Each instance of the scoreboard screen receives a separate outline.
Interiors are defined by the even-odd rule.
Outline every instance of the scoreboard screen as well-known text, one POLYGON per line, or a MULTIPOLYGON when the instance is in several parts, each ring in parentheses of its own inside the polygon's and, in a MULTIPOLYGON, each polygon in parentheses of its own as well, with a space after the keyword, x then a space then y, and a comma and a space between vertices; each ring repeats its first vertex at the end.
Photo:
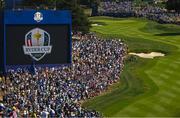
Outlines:
POLYGON ((50 25, 46 24, 48 25, 7 25, 6 28, 6 61, 7 65, 29 65, 32 63, 32 59, 36 60, 36 64, 48 64, 46 63, 53 64, 65 64, 70 63, 70 58, 69 54, 70 50, 69 30, 69 26, 67 25, 50 25), (49 50, 45 48, 48 47, 50 46, 51 50, 50 52, 42 52, 47 50, 49 50), (27 46, 26 50, 23 48, 27 46), (36 51, 39 50, 39 52, 36 51))
POLYGON ((50 66, 67 65, 71 64, 72 58, 71 29, 72 23, 71 14, 69 11, 65 10, 18 10, 5 10, 1 16, 1 20, 2 22, 0 26, 1 32, 1 46, 1 51, 0 55, 1 57, 0 64, 5 71, 8 69, 22 67, 31 66, 33 63, 36 66, 50 66))

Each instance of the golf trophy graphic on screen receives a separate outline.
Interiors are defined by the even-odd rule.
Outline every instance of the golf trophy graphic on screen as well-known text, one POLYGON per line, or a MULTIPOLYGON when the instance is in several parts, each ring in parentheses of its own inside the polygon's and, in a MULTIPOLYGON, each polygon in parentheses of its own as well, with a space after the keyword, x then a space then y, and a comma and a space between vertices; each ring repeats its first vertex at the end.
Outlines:
POLYGON ((37 61, 41 60, 46 54, 50 54, 52 49, 52 46, 50 44, 50 34, 42 29, 38 28, 35 28, 28 32, 25 36, 25 46, 23 46, 24 53, 25 55, 29 55, 32 58, 37 61))

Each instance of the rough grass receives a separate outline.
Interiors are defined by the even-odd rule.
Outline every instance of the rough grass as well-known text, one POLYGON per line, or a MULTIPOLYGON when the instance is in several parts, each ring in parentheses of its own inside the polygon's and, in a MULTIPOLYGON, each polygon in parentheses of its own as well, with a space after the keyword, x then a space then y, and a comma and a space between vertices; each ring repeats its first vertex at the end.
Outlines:
POLYGON ((100 36, 107 38, 115 37, 116 38, 122 38, 124 42, 128 45, 130 51, 139 52, 143 52, 158 51, 166 53, 167 56, 153 59, 143 59, 136 57, 132 56, 127 58, 124 69, 123 73, 121 74, 121 78, 120 82, 110 87, 110 92, 107 93, 89 100, 83 104, 83 106, 100 111, 104 116, 124 116, 128 117, 137 116, 135 117, 144 116, 163 116, 161 117, 170 116, 180 116, 180 102, 179 104, 180 96, 180 76, 179 72, 180 68, 180 37, 179 32, 180 26, 172 25, 164 25, 153 22, 148 20, 131 18, 127 19, 120 19, 105 17, 95 17, 89 19, 93 22, 98 22, 105 25, 98 27, 94 27, 90 30, 97 33, 100 36), (158 34, 164 34, 162 35, 156 35, 158 34))

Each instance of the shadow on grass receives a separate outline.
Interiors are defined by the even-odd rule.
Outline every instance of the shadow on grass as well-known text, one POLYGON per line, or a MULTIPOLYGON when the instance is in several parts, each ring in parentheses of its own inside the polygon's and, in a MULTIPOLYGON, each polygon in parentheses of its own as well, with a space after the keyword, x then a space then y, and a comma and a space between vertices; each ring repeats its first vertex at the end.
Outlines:
POLYGON ((180 35, 180 32, 176 33, 167 33, 155 34, 155 36, 175 36, 180 35))

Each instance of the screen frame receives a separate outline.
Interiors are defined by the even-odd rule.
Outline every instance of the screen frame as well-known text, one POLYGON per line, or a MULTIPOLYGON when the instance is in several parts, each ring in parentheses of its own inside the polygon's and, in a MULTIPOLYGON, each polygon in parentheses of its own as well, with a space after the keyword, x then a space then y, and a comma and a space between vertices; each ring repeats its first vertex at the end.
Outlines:
POLYGON ((4 58, 4 70, 6 71, 10 69, 25 68, 31 67, 35 62, 33 60, 31 65, 8 65, 6 62, 7 57, 6 52, 7 54, 6 48, 7 44, 6 43, 6 27, 9 25, 68 25, 68 34, 69 46, 70 50, 69 55, 70 56, 68 62, 70 62, 71 63, 59 64, 35 64, 35 67, 51 67, 68 66, 72 64, 72 33, 71 35, 72 27, 72 21, 71 12, 67 10, 30 10, 15 11, 11 10, 5 10, 4 13, 4 42, 3 46, 4 52, 3 56, 4 58), (37 12, 39 12, 43 14, 43 20, 40 22, 35 21, 34 18, 34 14, 37 12))

